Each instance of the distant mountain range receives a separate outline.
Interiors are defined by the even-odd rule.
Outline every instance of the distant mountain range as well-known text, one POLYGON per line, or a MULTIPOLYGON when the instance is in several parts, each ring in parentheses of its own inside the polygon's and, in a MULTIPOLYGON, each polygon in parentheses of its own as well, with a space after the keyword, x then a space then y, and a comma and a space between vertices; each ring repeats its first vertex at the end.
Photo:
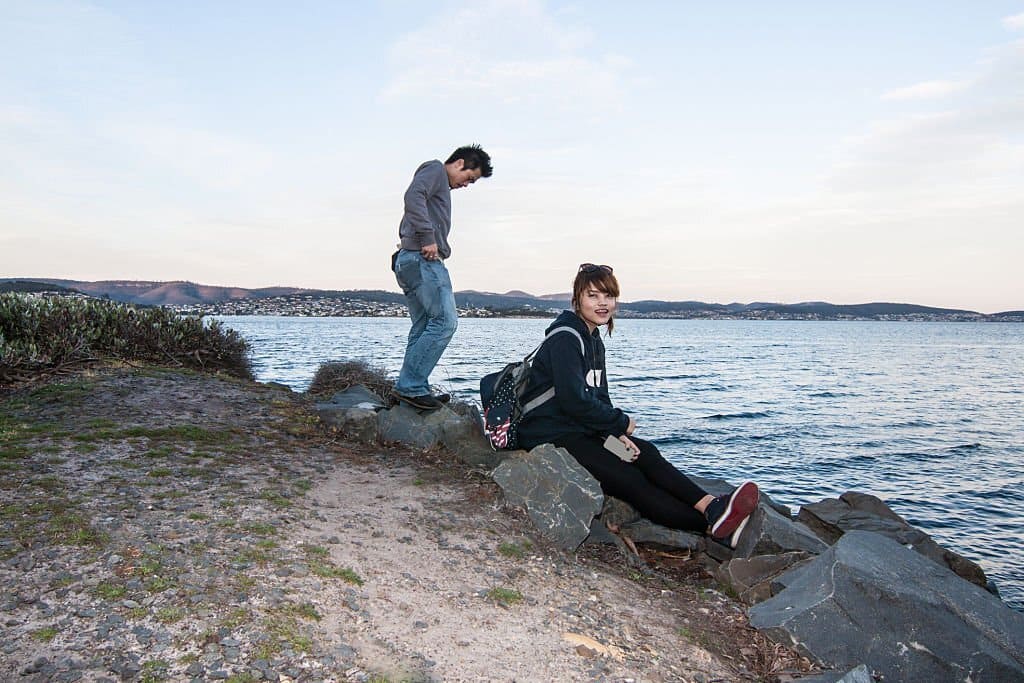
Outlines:
MULTIPOLYGON (((181 307, 211 305, 227 302, 295 296, 353 300, 386 304, 404 303, 403 294, 378 290, 320 290, 291 287, 274 287, 255 289, 203 285, 191 282, 111 281, 84 281, 42 278, 1 278, 0 291, 70 291, 127 303, 181 307)), ((823 319, 887 319, 1024 321, 1024 311, 1007 311, 988 315, 968 310, 939 308, 900 303, 869 303, 850 305, 838 305, 825 302, 806 302, 791 304, 764 302, 719 304, 694 301, 643 300, 619 303, 619 314, 623 317, 677 318, 727 317, 732 318, 823 319)), ((569 307, 570 293, 536 296, 516 289, 505 294, 465 290, 456 292, 456 302, 460 308, 515 312, 546 311, 569 307)))

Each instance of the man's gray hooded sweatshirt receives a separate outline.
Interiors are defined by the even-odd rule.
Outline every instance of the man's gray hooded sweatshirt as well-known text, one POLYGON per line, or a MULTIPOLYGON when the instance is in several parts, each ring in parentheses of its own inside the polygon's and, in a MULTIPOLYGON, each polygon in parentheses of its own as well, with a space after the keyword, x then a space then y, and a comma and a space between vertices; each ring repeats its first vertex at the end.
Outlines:
POLYGON ((412 251, 419 251, 425 246, 436 244, 441 258, 446 259, 450 256, 451 250, 448 241, 451 224, 451 192, 447 173, 443 164, 439 160, 427 161, 418 167, 404 197, 404 213, 399 229, 401 248, 412 251))
POLYGON ((520 447, 528 449, 561 436, 576 434, 588 434, 603 438, 608 435, 619 436, 626 433, 629 418, 623 411, 611 405, 605 368, 605 350, 598 327, 591 334, 585 323, 575 312, 566 310, 547 328, 547 333, 559 326, 569 326, 578 331, 584 343, 582 354, 580 344, 575 335, 564 333, 555 334, 544 342, 534 358, 528 383, 523 396, 524 403, 554 385, 555 397, 525 415, 517 430, 520 447))

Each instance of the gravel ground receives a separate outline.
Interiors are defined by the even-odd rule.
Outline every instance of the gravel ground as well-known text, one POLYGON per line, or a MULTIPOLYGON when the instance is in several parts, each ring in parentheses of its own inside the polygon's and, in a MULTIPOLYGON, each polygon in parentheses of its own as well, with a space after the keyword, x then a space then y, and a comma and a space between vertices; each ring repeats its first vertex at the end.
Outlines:
POLYGON ((486 477, 459 464, 445 453, 355 446, 319 426, 306 398, 281 388, 181 371, 110 368, 0 394, 0 679, 24 681, 559 681, 787 681, 810 669, 808 664, 749 629, 741 607, 714 589, 698 558, 643 548, 654 571, 638 573, 608 549, 589 548, 570 556, 544 545, 521 513, 503 506, 499 491, 486 477))

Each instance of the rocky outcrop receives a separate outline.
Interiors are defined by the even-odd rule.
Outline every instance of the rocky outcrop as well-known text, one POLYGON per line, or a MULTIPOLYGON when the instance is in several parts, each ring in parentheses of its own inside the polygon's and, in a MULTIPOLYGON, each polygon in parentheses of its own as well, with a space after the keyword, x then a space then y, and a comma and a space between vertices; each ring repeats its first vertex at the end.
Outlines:
POLYGON ((798 518, 827 543, 833 544, 846 532, 854 530, 872 531, 887 537, 948 568, 965 579, 984 588, 989 584, 980 566, 955 552, 940 546, 927 534, 912 526, 876 496, 855 492, 846 492, 837 499, 828 499, 801 507, 798 518))
POLYGON ((602 510, 603 496, 599 483, 564 449, 545 444, 528 451, 516 451, 496 468, 492 476, 503 490, 508 501, 525 508, 535 526, 559 548, 572 551, 579 547, 590 533, 591 520, 602 510))
POLYGON ((483 425, 477 409, 473 406, 456 402, 434 411, 420 411, 403 404, 386 409, 385 400, 361 384, 335 394, 330 401, 317 403, 316 410, 323 423, 362 443, 397 442, 425 449, 443 445, 468 464, 492 469, 500 463, 503 455, 493 452, 483 435, 483 425))
POLYGON ((1024 615, 1011 610, 990 593, 884 536, 873 532, 853 531, 844 534, 832 547, 797 572, 783 592, 749 609, 750 624, 823 664, 841 668, 863 663, 889 681, 997 681, 1024 680, 1024 615))

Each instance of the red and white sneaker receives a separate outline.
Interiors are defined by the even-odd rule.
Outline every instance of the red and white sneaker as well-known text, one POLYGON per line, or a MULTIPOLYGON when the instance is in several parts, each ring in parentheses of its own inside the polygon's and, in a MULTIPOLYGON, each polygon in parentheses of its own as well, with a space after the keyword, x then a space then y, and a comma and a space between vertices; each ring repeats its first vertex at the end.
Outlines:
POLYGON ((729 496, 719 496, 708 505, 705 513, 710 525, 710 534, 715 540, 724 541, 737 532, 757 506, 759 499, 759 491, 755 482, 747 481, 740 484, 729 496))

